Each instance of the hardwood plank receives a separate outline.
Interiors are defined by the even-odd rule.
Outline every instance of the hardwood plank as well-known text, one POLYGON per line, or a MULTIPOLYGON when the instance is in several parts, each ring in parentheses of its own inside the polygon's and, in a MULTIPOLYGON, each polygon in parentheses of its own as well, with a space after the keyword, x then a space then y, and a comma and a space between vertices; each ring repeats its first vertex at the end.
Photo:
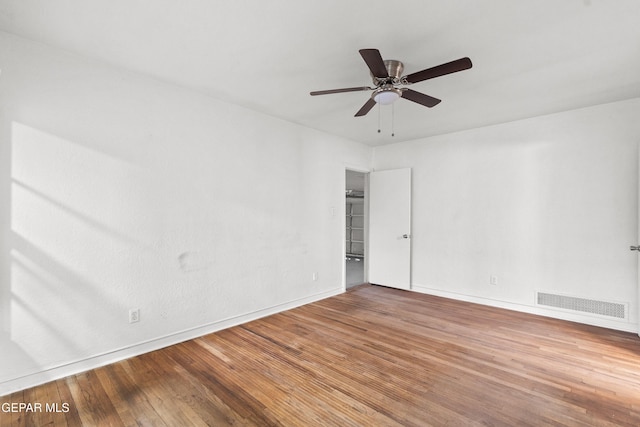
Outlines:
POLYGON ((1 414, 0 427, 26 425, 127 425, 356 426, 369 425, 402 426, 481 425, 526 426, 561 425, 636 426, 640 424, 640 340, 637 335, 431 296, 364 284, 343 294, 167 348, 2 398, 0 402, 70 401, 70 411, 64 414, 1 414))
POLYGON ((142 389, 130 378, 125 368, 129 362, 125 361, 95 370, 98 379, 107 396, 120 396, 120 399, 111 399, 113 404, 114 410, 124 425, 132 425, 138 423, 145 425, 152 425, 158 422, 158 416, 150 405, 148 405, 144 398, 142 389))
POLYGON ((146 397, 146 401, 150 404, 163 422, 170 426, 191 426, 196 427, 207 425, 190 406, 185 404, 175 393, 175 385, 171 386, 171 377, 172 373, 165 369, 161 369, 167 364, 162 362, 157 364, 153 363, 149 354, 144 356, 131 359, 129 362, 131 380, 135 383, 146 385, 142 389, 146 397))
MULTIPOLYGON (((83 425, 118 426, 123 426, 125 425, 116 410, 114 404, 117 400, 111 398, 104 389, 96 370, 92 370, 75 376, 69 383, 73 402, 77 409, 82 419, 83 425)), ((119 398, 125 401, 129 396, 123 393, 119 398)))
POLYGON ((34 414, 34 425, 40 425, 42 426, 59 424, 62 425, 66 425, 66 418, 64 417, 64 413, 51 412, 47 405, 55 404, 56 406, 60 401, 56 382, 51 382, 35 389, 36 401, 40 406, 40 411, 34 414))
MULTIPOLYGON (((24 417, 22 414, 11 411, 11 405, 7 411, 2 411, 0 414, 0 427, 9 427, 13 426, 20 427, 25 425, 24 417)), ((24 397, 25 391, 20 391, 7 396, 0 397, 0 405, 10 405, 15 403, 26 402, 24 397)))
POLYGON ((68 379, 61 379, 56 382, 58 389, 58 393, 60 397, 59 404, 68 404, 69 411, 65 414, 66 425, 69 427, 78 427, 82 426, 82 421, 80 415, 76 406, 74 403, 70 388, 68 384, 68 379))

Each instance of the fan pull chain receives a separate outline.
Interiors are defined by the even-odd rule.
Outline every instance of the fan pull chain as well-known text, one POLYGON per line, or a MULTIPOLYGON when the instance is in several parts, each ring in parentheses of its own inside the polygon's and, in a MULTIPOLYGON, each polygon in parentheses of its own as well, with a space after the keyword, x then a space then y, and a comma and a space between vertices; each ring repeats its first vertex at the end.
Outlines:
POLYGON ((392 106, 392 116, 391 131, 391 136, 393 137, 395 136, 394 129, 395 110, 395 103, 393 103, 392 106))
MULTIPOLYGON (((395 108, 394 104, 391 104, 391 136, 395 138, 395 108)), ((381 107, 379 103, 377 104, 378 110, 378 129, 377 131, 380 135, 381 131, 381 107)))

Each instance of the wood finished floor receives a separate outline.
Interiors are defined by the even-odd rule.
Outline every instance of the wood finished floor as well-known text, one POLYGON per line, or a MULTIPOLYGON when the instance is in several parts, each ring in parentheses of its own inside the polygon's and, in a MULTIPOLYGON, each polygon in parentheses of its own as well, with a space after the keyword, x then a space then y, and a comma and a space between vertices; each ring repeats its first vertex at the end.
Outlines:
POLYGON ((250 426, 473 426, 477 425, 514 426, 640 426, 640 339, 636 335, 387 288, 365 285, 331 298, 121 362, 1 398, 0 402, 69 402, 68 413, 0 413, 0 426, 114 426, 147 425, 172 426, 227 425, 250 426))

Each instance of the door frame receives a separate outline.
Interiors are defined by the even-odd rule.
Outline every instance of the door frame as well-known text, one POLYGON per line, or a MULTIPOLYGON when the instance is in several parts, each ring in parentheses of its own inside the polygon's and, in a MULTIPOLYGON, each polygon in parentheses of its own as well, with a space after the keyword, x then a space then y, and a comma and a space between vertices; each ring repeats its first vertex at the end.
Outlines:
POLYGON ((370 169, 362 168, 356 166, 344 165, 342 176, 342 202, 340 211, 341 213, 342 243, 341 258, 342 280, 342 290, 346 292, 346 264, 345 260, 346 250, 346 203, 345 199, 346 183, 346 173, 349 171, 364 174, 364 199, 363 203, 364 219, 364 243, 363 247, 364 259, 363 265, 364 273, 363 279, 366 284, 368 281, 368 256, 369 208, 369 177, 370 169))

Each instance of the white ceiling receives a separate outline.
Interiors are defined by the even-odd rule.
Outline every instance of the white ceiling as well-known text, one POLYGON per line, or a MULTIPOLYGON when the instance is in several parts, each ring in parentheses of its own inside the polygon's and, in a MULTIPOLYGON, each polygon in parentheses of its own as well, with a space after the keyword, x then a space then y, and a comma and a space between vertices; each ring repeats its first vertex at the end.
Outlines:
POLYGON ((640 96, 640 1, 636 0, 403 0, 391 1, 365 0, 216 0, 0 0, 0 30, 18 35, 206 93, 214 97, 336 135, 375 146, 640 96), (378 48, 384 58, 404 61, 406 74, 466 56, 474 62, 472 69, 415 84, 411 88, 444 100, 432 110, 402 99, 393 106, 395 138, 390 136, 392 107, 381 107, 382 134, 377 134, 379 115, 376 107, 365 118, 352 117, 368 98, 368 91, 310 97, 308 91, 371 85, 369 71, 357 51, 362 48, 378 48))

